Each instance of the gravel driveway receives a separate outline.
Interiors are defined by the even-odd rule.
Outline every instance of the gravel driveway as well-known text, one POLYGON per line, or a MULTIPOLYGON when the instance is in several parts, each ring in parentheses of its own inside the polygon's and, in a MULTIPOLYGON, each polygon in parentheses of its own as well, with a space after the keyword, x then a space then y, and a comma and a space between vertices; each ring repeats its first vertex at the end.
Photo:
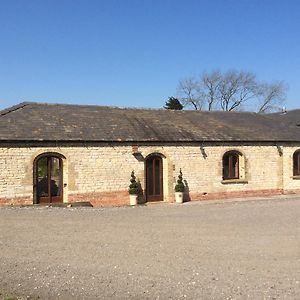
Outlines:
POLYGON ((292 198, 280 199, 230 202, 198 202, 180 205, 172 204, 154 204, 146 206, 110 208, 0 208, 0 298, 5 299, 10 295, 24 299, 198 299, 294 299, 300 299, 300 199, 292 198))

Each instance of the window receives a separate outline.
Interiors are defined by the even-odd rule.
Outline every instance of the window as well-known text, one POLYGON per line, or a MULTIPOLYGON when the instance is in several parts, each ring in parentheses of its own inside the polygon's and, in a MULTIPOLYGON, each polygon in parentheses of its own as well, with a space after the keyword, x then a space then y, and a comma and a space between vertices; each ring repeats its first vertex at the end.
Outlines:
POLYGON ((60 154, 56 153, 44 153, 36 157, 34 161, 34 182, 35 180, 34 189, 34 203, 56 203, 63 202, 63 160, 65 157, 60 154))
POLYGON ((223 180, 230 179, 239 179, 240 177, 239 162, 239 158, 240 154, 238 152, 234 151, 228 151, 230 152, 226 152, 223 156, 223 180))
POLYGON ((293 157, 293 176, 300 176, 300 150, 296 150, 298 151, 294 152, 293 157))

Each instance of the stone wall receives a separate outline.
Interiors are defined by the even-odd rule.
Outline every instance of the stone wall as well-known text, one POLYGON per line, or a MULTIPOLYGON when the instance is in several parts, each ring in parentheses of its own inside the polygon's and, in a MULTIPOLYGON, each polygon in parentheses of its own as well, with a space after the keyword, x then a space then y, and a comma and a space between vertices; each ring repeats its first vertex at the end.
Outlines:
POLYGON ((131 172, 133 169, 143 188, 145 188, 145 158, 150 154, 159 153, 163 158, 164 201, 174 202, 174 185, 181 167, 184 179, 187 186, 185 198, 191 200, 196 200, 233 197, 268 195, 283 193, 300 193, 300 180, 292 177, 292 156, 295 150, 300 149, 300 145, 284 145, 280 147, 269 145, 238 145, 234 146, 220 145, 174 145, 162 146, 140 145, 137 150, 141 152, 140 160, 132 154, 132 145, 113 145, 104 144, 91 146, 67 146, 55 147, 51 146, 37 147, 22 146, 18 147, 13 145, 0 148, 0 204, 34 204, 34 176, 33 167, 35 158, 42 153, 53 152, 64 156, 63 163, 64 202, 90 201, 95 205, 122 205, 130 203, 127 191, 131 172), (241 180, 222 181, 222 157, 225 152, 230 150, 237 150, 243 154, 243 161, 240 165, 244 176, 241 180))

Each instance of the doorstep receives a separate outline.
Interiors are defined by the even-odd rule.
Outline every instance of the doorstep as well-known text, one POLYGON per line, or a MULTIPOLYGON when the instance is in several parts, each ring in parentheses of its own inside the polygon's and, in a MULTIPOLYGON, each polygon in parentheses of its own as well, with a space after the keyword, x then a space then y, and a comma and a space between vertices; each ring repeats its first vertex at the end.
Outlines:
POLYGON ((15 207, 52 207, 60 207, 64 208, 75 207, 93 207, 93 206, 90 202, 86 201, 82 201, 82 202, 62 203, 51 203, 33 204, 15 205, 8 205, 6 206, 15 207))

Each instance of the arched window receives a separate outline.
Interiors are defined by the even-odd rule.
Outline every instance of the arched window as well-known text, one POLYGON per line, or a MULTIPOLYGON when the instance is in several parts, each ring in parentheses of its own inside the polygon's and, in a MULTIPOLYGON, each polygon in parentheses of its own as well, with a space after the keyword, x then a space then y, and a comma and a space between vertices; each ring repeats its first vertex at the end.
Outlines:
POLYGON ((239 152, 235 151, 227 151, 223 156, 223 180, 230 179, 239 179, 240 177, 240 165, 239 167, 240 162, 240 158, 241 154, 239 152))
POLYGON ((293 157, 293 176, 300 176, 300 150, 298 150, 294 152, 293 157))
POLYGON ((34 185, 35 199, 35 203, 52 203, 63 202, 63 156, 59 154, 55 153, 45 153, 38 156, 34 161, 34 178, 35 182, 34 185))

